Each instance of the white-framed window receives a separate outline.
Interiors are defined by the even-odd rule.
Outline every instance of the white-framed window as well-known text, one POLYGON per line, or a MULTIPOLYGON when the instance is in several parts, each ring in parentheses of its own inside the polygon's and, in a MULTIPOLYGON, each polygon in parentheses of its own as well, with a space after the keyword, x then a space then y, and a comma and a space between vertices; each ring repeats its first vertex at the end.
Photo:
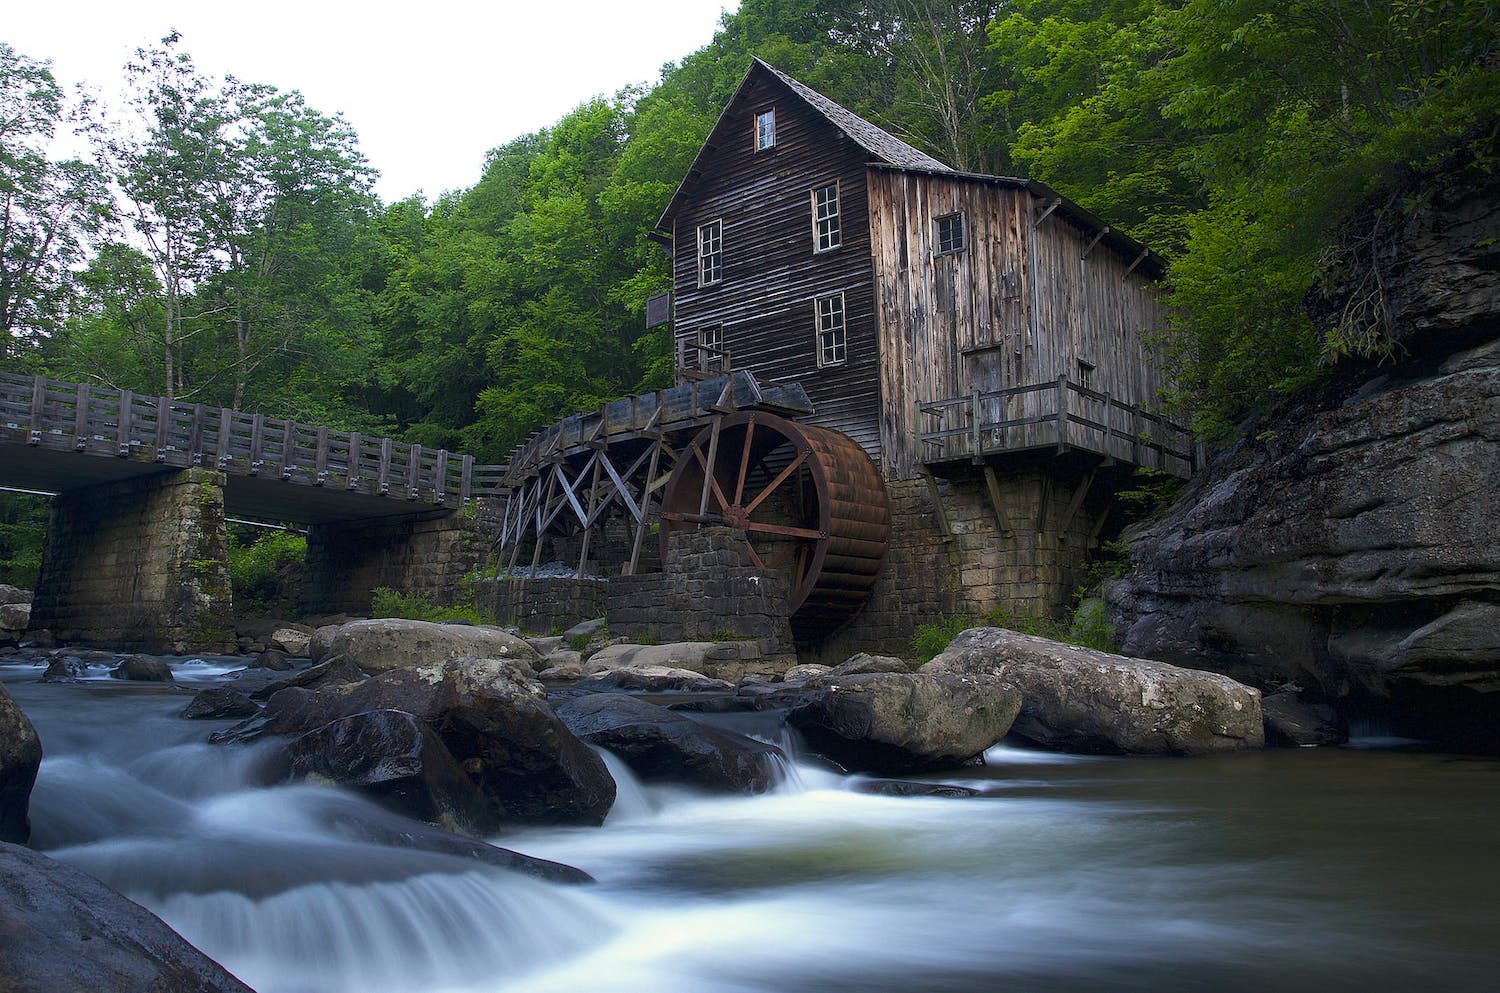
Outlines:
POLYGON ((837 183, 812 190, 812 208, 814 243, 814 252, 828 251, 839 247, 841 243, 838 185, 837 183))
POLYGON ((700 327, 697 332, 697 341, 699 345, 722 352, 724 340, 722 324, 712 324, 700 327))
POLYGON ((776 142, 775 127, 775 115, 774 108, 769 108, 758 113, 755 118, 755 145, 756 151, 763 151, 773 148, 776 142))
POLYGON ((935 218, 935 255, 939 256, 960 253, 965 247, 964 219, 961 211, 935 218))
POLYGON ((703 286, 715 284, 721 281, 723 272, 722 236, 722 220, 715 220, 698 228, 698 285, 703 286))
POLYGON ((815 298, 818 363, 820 367, 841 364, 846 361, 845 295, 841 292, 830 296, 815 298))

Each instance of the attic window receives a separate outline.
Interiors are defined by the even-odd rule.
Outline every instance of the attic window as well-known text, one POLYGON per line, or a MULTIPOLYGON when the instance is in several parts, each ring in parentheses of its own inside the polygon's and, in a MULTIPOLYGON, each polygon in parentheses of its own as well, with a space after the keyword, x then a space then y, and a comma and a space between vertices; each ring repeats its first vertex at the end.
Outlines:
POLYGON ((964 222, 962 212, 939 217, 935 219, 936 235, 936 248, 935 255, 940 256, 962 252, 965 246, 964 222))
POLYGON ((775 144, 775 118, 774 107, 761 112, 756 115, 756 150, 761 151, 773 148, 775 144))

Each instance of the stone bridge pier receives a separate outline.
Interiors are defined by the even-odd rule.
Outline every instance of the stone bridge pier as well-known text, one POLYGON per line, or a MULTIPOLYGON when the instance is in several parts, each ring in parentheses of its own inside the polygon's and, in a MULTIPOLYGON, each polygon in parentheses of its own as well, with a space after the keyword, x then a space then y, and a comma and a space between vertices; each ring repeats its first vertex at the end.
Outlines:
MULTIPOLYGON (((70 489, 55 496, 28 629, 49 631, 57 642, 154 653, 231 652, 236 647, 225 521, 226 493, 234 510, 236 478, 208 468, 187 468, 70 489)), ((474 521, 460 511, 433 510, 417 516, 369 518, 309 524, 306 578, 300 612, 305 615, 334 613, 369 614, 372 591, 380 586, 451 602, 464 577, 479 566, 480 543, 474 521)))
POLYGON ((58 642, 151 652, 231 651, 235 645, 224 513, 224 474, 204 468, 188 468, 68 490, 55 496, 31 613, 30 630, 47 629, 58 642))

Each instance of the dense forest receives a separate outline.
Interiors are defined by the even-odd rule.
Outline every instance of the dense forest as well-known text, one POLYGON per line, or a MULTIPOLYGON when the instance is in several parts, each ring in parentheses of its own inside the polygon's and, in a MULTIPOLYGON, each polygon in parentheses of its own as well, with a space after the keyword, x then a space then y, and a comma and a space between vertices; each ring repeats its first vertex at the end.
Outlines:
POLYGON ((130 98, 115 107, 72 98, 41 53, 21 53, 0 42, 0 367, 386 434, 498 461, 533 429, 575 409, 670 379, 668 332, 644 329, 644 299, 668 286, 665 255, 649 237, 657 216, 755 54, 959 169, 1042 179, 1167 257, 1174 321, 1158 342, 1179 373, 1177 393, 1162 399, 1213 443, 1229 439, 1251 418, 1349 353, 1377 358, 1389 347, 1375 302, 1315 334, 1301 303, 1319 274, 1357 279, 1335 236, 1376 209, 1387 226, 1424 205, 1404 193, 1404 177, 1459 154, 1494 165, 1500 85, 1496 5, 1483 0, 744 0, 705 47, 664 68, 657 84, 588 101, 548 128, 494 148, 470 189, 382 204, 351 126, 308 105, 298 92, 201 73, 178 35, 141 50, 122 71, 130 98), (51 135, 69 127, 88 137, 91 155, 64 162, 48 155, 51 135))

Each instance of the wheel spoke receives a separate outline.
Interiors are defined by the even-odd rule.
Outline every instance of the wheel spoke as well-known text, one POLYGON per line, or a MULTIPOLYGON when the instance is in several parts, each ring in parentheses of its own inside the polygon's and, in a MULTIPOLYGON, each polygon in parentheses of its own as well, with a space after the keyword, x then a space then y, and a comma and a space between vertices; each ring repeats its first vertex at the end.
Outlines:
POLYGON ((755 420, 752 416, 747 422, 746 430, 733 501, 734 505, 741 505, 751 454, 752 443, 755 426, 755 420))
POLYGON ((794 472, 808 459, 809 450, 803 448, 797 455, 745 508, 745 514, 750 514, 769 496, 794 472))
POLYGON ((730 506, 718 484, 716 479, 701 448, 695 445, 693 449, 694 454, 710 485, 712 493, 718 502, 721 511, 727 511, 730 506))
POLYGON ((823 537, 822 532, 808 528, 753 521, 746 521, 745 531, 791 538, 798 538, 815 541, 823 537))

